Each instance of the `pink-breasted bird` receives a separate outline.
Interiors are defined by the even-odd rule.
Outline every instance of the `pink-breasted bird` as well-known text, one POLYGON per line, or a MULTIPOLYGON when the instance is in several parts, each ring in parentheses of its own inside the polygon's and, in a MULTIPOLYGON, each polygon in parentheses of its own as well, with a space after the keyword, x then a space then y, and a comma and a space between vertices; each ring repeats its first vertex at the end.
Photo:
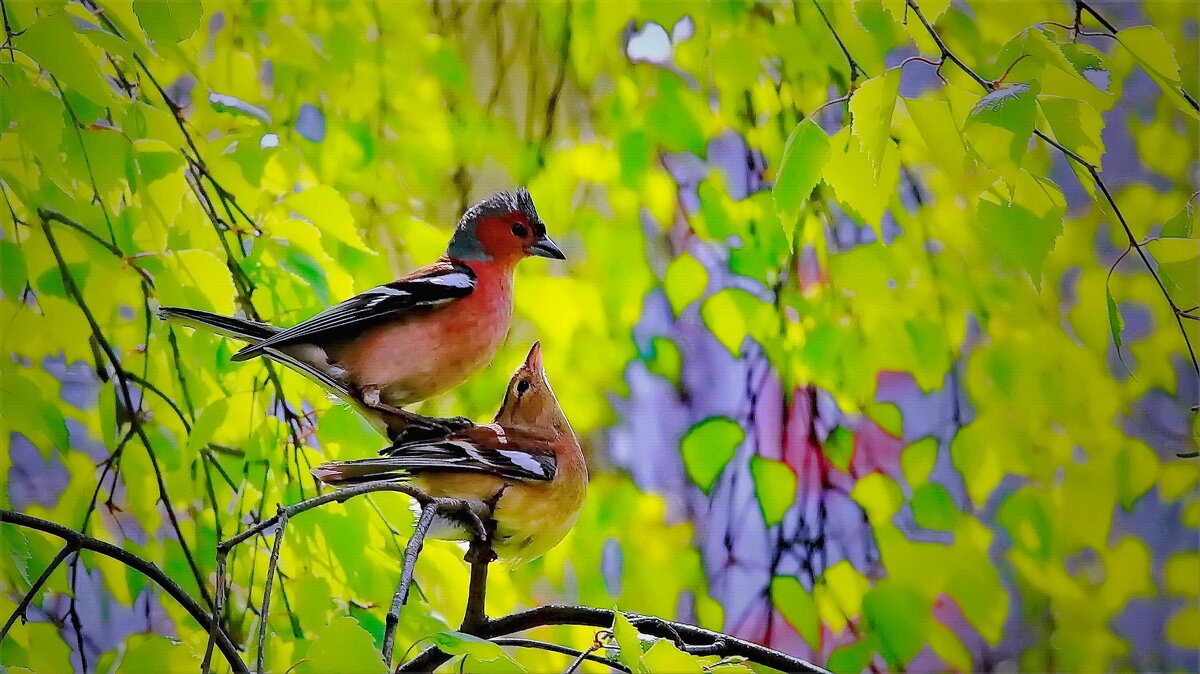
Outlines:
POLYGON ((529 255, 564 260, 564 254, 549 237, 526 188, 498 193, 473 205, 463 214, 442 258, 395 281, 369 289, 285 330, 263 323, 184 308, 161 307, 161 317, 201 327, 250 343, 232 356, 234 362, 264 356, 295 369, 353 404, 379 430, 396 432, 396 420, 421 426, 431 421, 400 409, 404 406, 443 393, 490 363, 507 335, 513 306, 513 274, 516 264, 529 255))
MULTIPOLYGON (((377 458, 325 463, 312 469, 313 476, 337 488, 374 481, 405 480, 432 496, 494 503, 492 519, 497 523, 491 546, 499 559, 514 565, 534 560, 559 543, 574 525, 584 502, 588 480, 586 464, 577 438, 551 390, 543 368, 540 344, 536 342, 509 382, 503 401, 493 421, 434 440, 394 443, 377 458)), ((456 523, 443 519, 430 536, 453 539, 465 539, 469 533, 456 523)))

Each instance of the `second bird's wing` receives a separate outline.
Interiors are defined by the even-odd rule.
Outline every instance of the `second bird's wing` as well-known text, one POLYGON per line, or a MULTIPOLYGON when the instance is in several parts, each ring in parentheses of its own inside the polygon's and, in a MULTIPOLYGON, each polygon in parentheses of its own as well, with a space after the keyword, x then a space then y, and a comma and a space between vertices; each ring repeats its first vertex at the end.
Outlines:
POLYGON ((343 485, 370 481, 402 478, 404 474, 445 470, 484 473, 525 481, 550 481, 556 475, 557 463, 548 438, 486 424, 434 441, 420 441, 395 445, 383 451, 384 457, 326 463, 313 469, 313 474, 328 484, 343 485))
POLYGON ((294 344, 333 340, 352 331, 362 331, 375 323, 397 319, 413 312, 440 307, 470 294, 475 288, 475 274, 469 267, 446 260, 442 260, 419 270, 399 280, 373 288, 340 303, 295 326, 283 330, 237 352, 231 360, 240 361, 259 356, 266 349, 294 344))

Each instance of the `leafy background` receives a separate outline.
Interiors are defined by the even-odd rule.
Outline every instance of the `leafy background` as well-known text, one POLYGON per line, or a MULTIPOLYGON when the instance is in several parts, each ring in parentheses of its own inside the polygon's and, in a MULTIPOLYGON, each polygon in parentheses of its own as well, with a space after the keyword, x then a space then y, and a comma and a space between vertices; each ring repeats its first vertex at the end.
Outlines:
MULTIPOLYGON (((261 514, 316 493, 308 465, 371 454, 381 442, 360 420, 291 372, 229 362, 230 342, 157 322, 152 307, 172 303, 289 323, 438 256, 464 205, 494 190, 525 184, 570 260, 521 264, 511 338, 491 368, 420 411, 488 418, 527 344, 540 337, 557 394, 585 443, 593 478, 586 509, 571 537, 541 560, 491 580, 489 612, 559 601, 648 613, 714 627, 841 670, 1194 669, 1200 641, 1200 513, 1195 366, 1197 283, 1197 5, 1184 2, 1096 3, 1115 35, 1083 7, 1061 2, 919 2, 949 51, 983 78, 984 87, 949 61, 934 72, 942 49, 904 2, 434 2, 10 2, 3 3, 8 39, 0 56, 0 183, 3 191, 1 396, 3 505, 77 528, 155 561, 196 597, 213 591, 215 544, 261 514), (1111 203, 1086 171, 1034 131, 1098 168, 1111 203)), ((385 610, 411 520, 401 495, 380 495, 298 516, 283 546, 266 663, 271 671, 376 671, 385 610)), ((86 553, 59 567, 0 649, 0 664, 39 671, 196 669, 207 636, 177 605, 116 562, 86 553)), ((416 568, 420 591, 401 616, 400 649, 458 622, 467 574, 457 546, 431 542, 416 568)), ((255 640, 269 538, 232 555, 227 623, 238 641, 255 640)), ((55 541, 5 526, 1 610, 7 615, 59 549, 55 541)), ((516 659, 534 672, 563 668, 565 656, 521 650, 516 659)), ((541 637, 584 649, 591 629, 547 628, 541 637)))

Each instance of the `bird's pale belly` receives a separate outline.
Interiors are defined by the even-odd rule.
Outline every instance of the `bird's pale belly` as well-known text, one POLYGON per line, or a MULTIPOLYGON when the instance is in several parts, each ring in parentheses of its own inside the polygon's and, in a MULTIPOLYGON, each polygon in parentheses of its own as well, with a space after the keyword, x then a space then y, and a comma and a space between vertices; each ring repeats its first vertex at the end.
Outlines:
POLYGON ((454 388, 491 362, 507 335, 512 304, 503 297, 472 296, 443 309, 437 310, 417 319, 375 327, 347 346, 331 354, 338 365, 345 370, 351 382, 361 389, 372 387, 379 390, 382 402, 398 407, 429 398, 454 388))

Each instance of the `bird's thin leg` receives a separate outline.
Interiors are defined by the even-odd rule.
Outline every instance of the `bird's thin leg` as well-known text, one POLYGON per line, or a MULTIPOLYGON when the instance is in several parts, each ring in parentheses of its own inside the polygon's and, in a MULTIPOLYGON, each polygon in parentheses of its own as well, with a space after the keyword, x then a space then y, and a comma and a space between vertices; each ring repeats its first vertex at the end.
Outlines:
POLYGON ((433 418, 411 412, 383 402, 380 395, 380 388, 368 385, 360 390, 361 400, 365 406, 383 414, 388 427, 388 435, 393 441, 404 442, 437 438, 472 427, 474 423, 465 417, 433 418))

